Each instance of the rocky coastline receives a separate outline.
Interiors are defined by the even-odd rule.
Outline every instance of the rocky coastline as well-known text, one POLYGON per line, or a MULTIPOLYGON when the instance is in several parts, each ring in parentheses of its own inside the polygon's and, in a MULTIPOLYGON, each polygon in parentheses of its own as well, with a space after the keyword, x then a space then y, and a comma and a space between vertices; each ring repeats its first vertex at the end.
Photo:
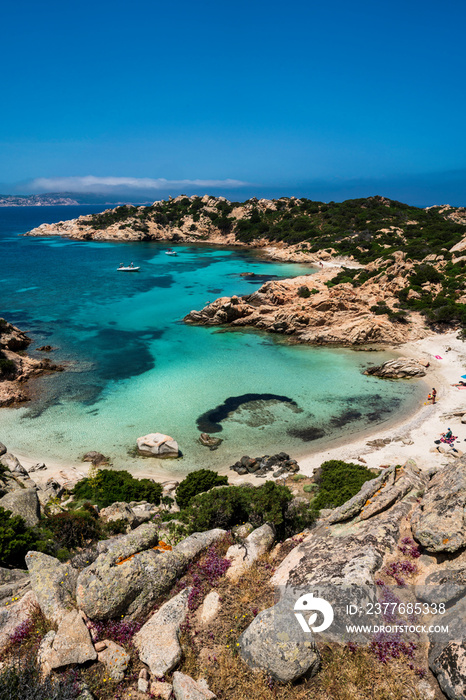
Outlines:
POLYGON ((423 338, 432 333, 419 313, 414 312, 398 315, 397 291, 404 288, 409 271, 414 266, 401 251, 393 255, 393 263, 378 274, 379 260, 367 267, 367 271, 377 273, 358 288, 347 282, 331 286, 331 281, 339 271, 335 268, 327 268, 314 274, 281 281, 269 281, 252 294, 244 296, 221 297, 199 311, 192 311, 183 319, 187 324, 212 326, 219 325, 235 328, 248 327, 287 336, 291 342, 307 344, 354 346, 373 344, 394 345, 423 338))
POLYGON ((12 406, 30 400, 31 396, 29 381, 41 375, 56 371, 62 371, 64 368, 52 362, 49 358, 38 359, 27 356, 26 351, 32 341, 25 333, 2 318, 0 318, 0 407, 12 406))

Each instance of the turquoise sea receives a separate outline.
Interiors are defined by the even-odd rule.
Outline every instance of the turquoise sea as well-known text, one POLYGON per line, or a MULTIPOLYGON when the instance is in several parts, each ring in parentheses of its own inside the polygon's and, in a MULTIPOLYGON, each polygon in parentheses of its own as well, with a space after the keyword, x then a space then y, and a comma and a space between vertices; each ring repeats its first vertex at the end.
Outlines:
POLYGON ((266 279, 313 273, 303 265, 271 263, 248 251, 200 246, 177 246, 177 257, 165 256, 167 246, 159 243, 93 243, 54 238, 27 238, 19 235, 39 224, 76 217, 105 207, 35 207, 27 208, 0 208, 0 314, 27 332, 33 339, 31 350, 48 343, 58 349, 49 355, 68 369, 38 381, 39 397, 18 409, 0 409, 0 440, 13 450, 42 459, 76 460, 91 448, 109 454, 115 467, 148 472, 154 460, 130 456, 137 437, 150 432, 166 432, 179 441, 183 459, 162 463, 169 470, 189 470, 203 466, 219 468, 233 463, 244 454, 255 456, 283 450, 297 457, 374 425, 384 425, 418 406, 423 386, 418 382, 389 382, 362 375, 364 366, 389 358, 388 354, 287 345, 283 338, 252 332, 234 332, 183 325, 182 319, 191 309, 198 309, 218 296, 250 293, 266 279), (201 429, 212 430, 225 441, 217 451, 210 451, 196 442, 201 429), (128 274, 115 272, 120 262, 139 264, 141 272, 128 274), (255 272, 260 278, 247 281, 239 275, 243 272, 255 272))

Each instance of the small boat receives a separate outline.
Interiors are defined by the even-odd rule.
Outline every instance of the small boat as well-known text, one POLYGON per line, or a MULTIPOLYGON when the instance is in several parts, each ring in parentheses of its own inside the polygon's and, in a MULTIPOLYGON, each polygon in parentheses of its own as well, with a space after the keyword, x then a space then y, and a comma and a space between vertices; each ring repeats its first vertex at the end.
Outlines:
POLYGON ((165 254, 175 256, 177 256, 177 252, 175 251, 171 248, 169 248, 166 252, 165 250, 165 254))
POLYGON ((122 262, 117 269, 117 271, 125 271, 129 272, 138 271, 140 270, 140 267, 136 266, 132 263, 128 266, 124 266, 122 262))

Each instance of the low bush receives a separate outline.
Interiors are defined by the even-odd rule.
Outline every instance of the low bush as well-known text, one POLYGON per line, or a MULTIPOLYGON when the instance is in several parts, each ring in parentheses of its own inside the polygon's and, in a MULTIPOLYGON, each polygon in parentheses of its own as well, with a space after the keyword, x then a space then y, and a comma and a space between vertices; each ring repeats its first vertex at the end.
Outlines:
POLYGON ((20 658, 8 663, 0 672, 0 700, 75 700, 82 693, 82 687, 78 680, 78 671, 68 671, 61 674, 59 678, 45 677, 41 674, 39 665, 32 654, 25 658, 20 658))
POLYGON ((298 292, 297 293, 299 297, 304 298, 308 298, 311 296, 311 292, 309 288, 308 287, 303 285, 298 288, 298 292))
POLYGON ((103 508, 120 501, 146 501, 159 504, 162 492, 162 485, 149 479, 136 479, 127 471, 118 471, 102 469, 97 471, 95 475, 90 476, 77 483, 73 490, 73 494, 77 500, 86 500, 103 508))
POLYGON ((24 558, 28 550, 36 548, 37 542, 37 536, 34 529, 28 527, 23 518, 17 515, 12 516, 11 512, 0 507, 0 565, 13 567, 24 568, 25 566, 24 558))
POLYGON ((190 473, 179 485, 176 492, 176 500, 181 509, 188 507, 194 496, 198 494, 209 490, 216 486, 223 486, 228 484, 228 477, 222 476, 211 470, 205 469, 201 469, 190 473))
POLYGON ((54 540, 59 549, 73 549, 77 547, 83 547, 90 541, 98 539, 99 535, 99 526, 97 520, 88 512, 67 511, 53 515, 47 519, 46 526, 52 532, 54 540))
POLYGON ((259 487, 251 487, 246 485, 217 489, 195 496, 182 516, 192 532, 209 530, 218 527, 229 529, 236 525, 249 521, 254 527, 258 527, 267 522, 273 523, 277 530, 278 539, 283 539, 301 530, 313 522, 315 515, 308 506, 289 509, 289 505, 293 497, 290 491, 287 487, 269 481, 259 487))
POLYGON ((319 488, 317 495, 313 502, 313 507, 318 509, 327 508, 334 508, 341 505, 358 493, 363 484, 367 481, 375 478, 375 474, 365 467, 361 465, 353 463, 349 463, 339 460, 332 460, 324 462, 321 466, 320 472, 316 478, 319 488))
POLYGON ((0 378, 8 379, 14 377, 16 373, 16 367, 15 363, 11 360, 6 358, 0 350, 0 378))

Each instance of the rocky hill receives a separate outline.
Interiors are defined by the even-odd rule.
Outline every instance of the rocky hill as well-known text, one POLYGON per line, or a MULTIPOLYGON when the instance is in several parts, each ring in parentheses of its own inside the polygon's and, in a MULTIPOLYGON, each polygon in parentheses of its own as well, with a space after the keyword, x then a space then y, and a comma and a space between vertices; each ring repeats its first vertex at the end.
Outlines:
POLYGON ((465 594, 466 590, 466 459, 452 456, 444 466, 423 473, 413 461, 381 468, 374 474, 360 465, 326 461, 312 479, 293 473, 283 485, 271 482, 258 486, 222 486, 208 490, 205 474, 159 485, 156 502, 116 502, 105 508, 78 500, 80 493, 93 493, 99 502, 111 500, 119 473, 95 471, 76 486, 54 482, 38 486, 14 457, 0 444, 0 536, 8 523, 17 540, 9 549, 0 537, 0 559, 21 564, 20 554, 33 544, 25 559, 26 568, 0 568, 0 652, 0 688, 26 700, 65 699, 96 700, 161 698, 179 700, 241 700, 248 698, 288 700, 460 699, 466 696, 465 594), (327 626, 306 613, 306 603, 327 615, 331 605, 334 617, 327 626), (59 549, 50 539, 50 531, 75 551, 59 549), (175 501, 182 494, 191 500, 180 510, 175 501))
MULTIPOLYGON (((261 250, 274 259, 314 263, 331 262, 346 267, 332 280, 322 278, 333 291, 325 294, 316 277, 308 288, 317 291, 321 294, 310 302, 301 297, 301 309, 295 304, 285 310, 303 317, 292 322, 281 313, 271 320, 271 311, 256 315, 242 307, 242 322, 235 316, 236 325, 253 325, 278 331, 281 325, 290 334, 294 325, 325 326, 335 307, 348 314, 350 324, 366 315, 363 325, 375 322, 374 339, 381 335, 388 342, 400 335, 400 328, 396 324, 387 325, 382 317, 387 313, 390 321, 403 322, 401 311, 406 311, 405 317, 416 329, 410 336, 420 338, 416 311, 434 328, 438 325, 466 326, 465 264, 466 260, 466 209, 444 206, 421 209, 380 197, 374 197, 327 204, 304 199, 284 198, 276 200, 252 199, 240 204, 206 195, 202 197, 184 197, 156 202, 150 207, 121 206, 101 213, 55 224, 42 224, 27 235, 62 235, 85 240, 152 240, 251 246, 261 250), (379 333, 376 326, 385 326, 391 332, 379 333), (370 311, 378 302, 381 307, 378 311, 370 311)), ((277 282, 262 290, 265 306, 274 306, 272 297, 286 297, 277 282)), ((216 307, 187 320, 199 322, 220 317, 217 311, 216 307)), ((362 328, 358 342, 371 339, 370 328, 362 328)), ((341 342, 339 330, 334 337, 329 332, 330 342, 341 342)), ((255 296, 251 302, 256 311, 260 300, 255 296)), ((318 342, 327 342, 325 332, 318 342)), ((353 332, 346 329, 344 335, 352 336, 353 332)), ((299 336, 307 343, 305 332, 299 336)))

